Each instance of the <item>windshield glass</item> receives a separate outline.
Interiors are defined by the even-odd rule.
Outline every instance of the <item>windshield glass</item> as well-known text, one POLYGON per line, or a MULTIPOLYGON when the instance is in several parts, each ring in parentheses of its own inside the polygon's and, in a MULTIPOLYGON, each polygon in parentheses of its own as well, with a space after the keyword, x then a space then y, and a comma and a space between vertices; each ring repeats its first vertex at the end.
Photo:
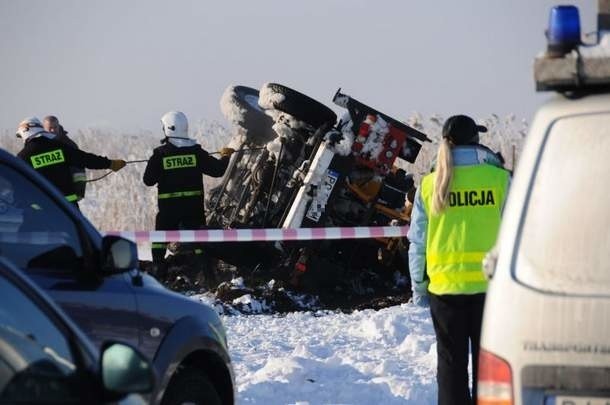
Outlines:
POLYGON ((608 295, 610 290, 610 189, 610 113, 577 116, 560 119, 552 126, 542 151, 539 164, 532 186, 531 195, 527 205, 516 264, 516 276, 527 284, 539 289, 558 293, 608 295))

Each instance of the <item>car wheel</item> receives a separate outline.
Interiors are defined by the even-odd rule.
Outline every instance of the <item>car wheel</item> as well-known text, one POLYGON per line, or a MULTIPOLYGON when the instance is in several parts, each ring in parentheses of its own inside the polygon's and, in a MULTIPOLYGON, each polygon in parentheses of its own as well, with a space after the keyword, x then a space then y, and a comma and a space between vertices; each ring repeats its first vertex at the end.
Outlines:
POLYGON ((162 401, 162 405, 184 405, 188 404, 205 405, 222 405, 221 400, 216 390, 208 378, 206 374, 201 371, 191 368, 186 368, 179 371, 172 379, 162 401))
POLYGON ((265 113, 258 103, 259 97, 259 91, 250 87, 242 86, 230 86, 225 92, 221 102, 221 106, 223 113, 230 122, 242 128, 247 132, 245 134, 248 141, 257 145, 264 145, 278 136, 272 128, 273 122, 272 118, 265 113))
POLYGON ((274 83, 267 83, 261 88, 259 101, 259 105, 265 109, 275 109, 286 113, 316 128, 318 128, 325 124, 332 126, 336 123, 337 116, 331 109, 306 95, 282 85, 274 83))

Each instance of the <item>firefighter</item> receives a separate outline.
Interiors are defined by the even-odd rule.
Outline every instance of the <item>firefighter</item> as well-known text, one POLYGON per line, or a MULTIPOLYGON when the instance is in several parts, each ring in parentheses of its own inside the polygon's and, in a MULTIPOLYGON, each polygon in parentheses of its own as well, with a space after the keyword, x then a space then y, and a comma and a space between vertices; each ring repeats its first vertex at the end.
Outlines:
MULTIPOLYGON (((206 225, 204 209, 204 189, 202 173, 213 177, 222 177, 229 163, 229 158, 235 149, 230 148, 221 148, 220 153, 221 158, 217 159, 211 156, 194 140, 188 137, 188 122, 184 113, 177 111, 170 111, 161 118, 163 132, 165 137, 162 141, 162 145, 154 149, 153 154, 148 161, 142 181, 148 186, 157 185, 158 195, 158 212, 156 216, 155 225, 155 230, 190 229, 200 229, 206 225)), ((153 270, 156 276, 163 277, 167 272, 167 265, 165 261, 166 243, 152 243, 153 270)), ((201 256, 200 262, 204 261, 202 249, 198 245, 194 250, 195 254, 201 256)), ((213 278, 212 269, 208 269, 208 278, 213 278)))
POLYGON ((109 169, 117 171, 124 167, 126 162, 120 159, 110 160, 104 157, 82 151, 74 148, 63 142, 58 140, 55 134, 45 131, 39 119, 34 116, 23 120, 19 125, 16 135, 24 140, 24 147, 17 155, 29 164, 38 172, 58 188, 68 201, 72 203, 78 208, 76 192, 71 167, 98 169, 109 169))
MULTIPOLYGON (((46 131, 55 134, 55 139, 68 145, 75 149, 79 149, 78 145, 72 139, 68 137, 68 133, 59 122, 58 117, 51 115, 49 115, 43 118, 43 126, 46 131)), ((73 179, 75 191, 79 201, 83 199, 85 195, 86 185, 86 173, 84 167, 72 166, 70 169, 73 179)))
POLYGON ((476 124, 472 118, 461 114, 449 118, 444 124, 434 171, 424 177, 416 193, 409 232, 409 263, 414 303, 423 306, 429 306, 437 341, 437 379, 439 404, 470 404, 476 401, 476 388, 480 332, 485 295, 487 284, 482 267, 483 256, 494 245, 499 227, 502 209, 508 191, 510 175, 494 152, 479 144, 479 132, 486 132, 487 128, 476 124), (471 395, 468 384, 468 366, 469 344, 472 355, 473 387, 471 395))

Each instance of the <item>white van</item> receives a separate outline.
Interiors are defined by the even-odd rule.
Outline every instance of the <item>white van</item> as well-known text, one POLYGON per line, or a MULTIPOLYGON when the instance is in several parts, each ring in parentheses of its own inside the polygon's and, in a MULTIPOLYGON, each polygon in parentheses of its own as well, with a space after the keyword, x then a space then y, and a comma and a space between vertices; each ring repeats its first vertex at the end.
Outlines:
POLYGON ((541 55, 535 64, 538 89, 561 91, 537 112, 511 186, 496 247, 486 258, 485 271, 490 279, 482 328, 478 383, 478 404, 610 405, 610 35, 606 32, 595 47, 578 47, 580 55, 569 52, 563 57, 545 61, 541 55))

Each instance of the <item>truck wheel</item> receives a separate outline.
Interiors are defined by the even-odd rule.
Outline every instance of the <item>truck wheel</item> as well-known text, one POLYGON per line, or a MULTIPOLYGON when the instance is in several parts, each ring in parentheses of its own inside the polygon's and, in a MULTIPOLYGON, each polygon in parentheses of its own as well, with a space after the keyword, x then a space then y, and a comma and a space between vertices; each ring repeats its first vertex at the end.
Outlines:
POLYGON ((259 91, 250 87, 242 86, 232 86, 227 88, 222 98, 221 107, 223 113, 228 120, 235 125, 239 126, 245 130, 247 140, 257 145, 264 145, 278 136, 272 128, 273 122, 272 118, 266 114, 262 108, 258 105, 259 95, 259 91))
POLYGON ((162 405, 181 405, 185 404, 208 405, 222 405, 220 397, 212 384, 204 373, 198 370, 191 368, 186 368, 179 371, 177 375, 173 377, 162 401, 162 405))
POLYGON ((261 88, 259 101, 259 105, 265 109, 275 109, 286 113, 316 128, 318 128, 325 124, 334 125, 337 119, 336 114, 329 108, 306 95, 282 85, 274 83, 267 83, 261 88))

